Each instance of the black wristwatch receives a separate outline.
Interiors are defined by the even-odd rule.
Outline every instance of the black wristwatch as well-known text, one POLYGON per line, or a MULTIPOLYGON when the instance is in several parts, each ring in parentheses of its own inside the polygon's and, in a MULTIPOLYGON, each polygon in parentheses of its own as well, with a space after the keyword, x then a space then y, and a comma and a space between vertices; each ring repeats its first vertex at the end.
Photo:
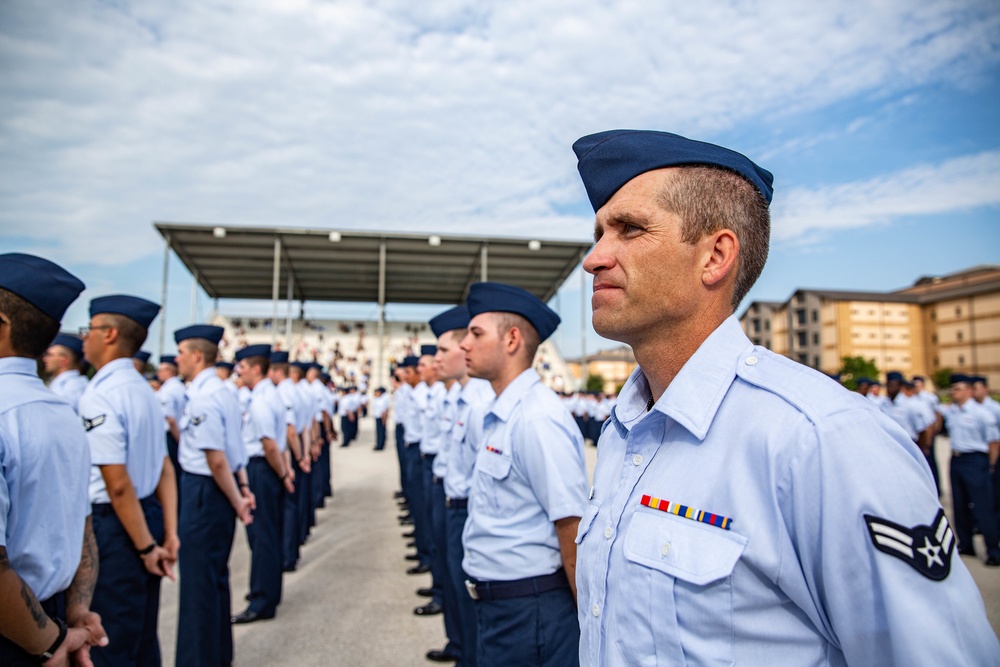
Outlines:
POLYGON ((147 555, 150 553, 158 546, 156 541, 154 540, 151 544, 143 549, 137 551, 138 555, 143 556, 147 555))
POLYGON ((66 638, 67 634, 67 627, 64 621, 59 618, 51 619, 59 626, 59 633, 55 641, 47 650, 40 654, 34 656, 38 663, 42 664, 51 659, 58 650, 66 638))

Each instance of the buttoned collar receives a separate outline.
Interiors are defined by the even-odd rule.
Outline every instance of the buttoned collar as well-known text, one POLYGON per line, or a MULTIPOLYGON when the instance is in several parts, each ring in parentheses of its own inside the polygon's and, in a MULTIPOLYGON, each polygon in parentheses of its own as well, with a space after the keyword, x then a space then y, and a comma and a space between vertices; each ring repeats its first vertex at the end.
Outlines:
POLYGON ((502 421, 506 422, 517 405, 534 384, 540 381, 538 373, 532 368, 528 368, 515 378, 494 401, 489 412, 502 421))
POLYGON ((37 363, 34 359, 19 357, 6 357, 0 359, 0 375, 12 374, 27 375, 33 377, 38 377, 37 368, 37 363))
POLYGON ((213 377, 219 379, 214 367, 208 367, 199 372, 191 382, 190 385, 190 390, 199 391, 204 388, 205 384, 209 382, 213 377))
MULTIPOLYGON (((652 409, 674 420, 701 441, 705 438, 720 405, 735 377, 738 360, 752 349, 752 345, 742 330, 734 315, 724 321, 702 344, 685 364, 652 409)), ((645 416, 650 392, 649 385, 641 368, 637 367, 624 386, 612 413, 612 423, 624 439, 632 427, 645 416)))
POLYGON ((127 357, 113 360, 104 365, 101 369, 97 371, 91 381, 95 387, 112 375, 130 370, 137 373, 131 358, 127 357))

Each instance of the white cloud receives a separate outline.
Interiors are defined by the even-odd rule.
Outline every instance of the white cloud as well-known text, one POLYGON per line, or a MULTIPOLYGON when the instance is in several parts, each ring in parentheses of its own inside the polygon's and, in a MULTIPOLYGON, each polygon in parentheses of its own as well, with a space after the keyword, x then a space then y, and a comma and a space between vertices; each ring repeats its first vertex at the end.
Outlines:
POLYGON ((1000 149, 952 159, 936 165, 921 165, 866 181, 834 185, 813 189, 795 189, 774 202, 772 236, 775 241, 808 244, 821 240, 826 232, 887 223, 904 217, 959 212, 985 206, 1000 206, 1000 149))
MULTIPOLYGON (((931 82, 968 83, 1000 59, 1000 12, 989 2, 875 2, 860 11, 855 3, 692 3, 517 1, 491 3, 348 0, 343 2, 160 2, 118 7, 98 2, 11 0, 0 5, 0 129, 0 238, 46 247, 48 256, 66 261, 123 264, 160 250, 151 220, 493 233, 588 238, 591 221, 562 212, 585 201, 569 144, 581 134, 622 126, 658 127, 705 137, 753 124, 760 116, 810 111, 860 95, 887 95, 931 82)), ((801 196, 806 203, 834 190, 819 189, 801 196)), ((809 145, 810 138, 797 138, 790 145, 809 145)))

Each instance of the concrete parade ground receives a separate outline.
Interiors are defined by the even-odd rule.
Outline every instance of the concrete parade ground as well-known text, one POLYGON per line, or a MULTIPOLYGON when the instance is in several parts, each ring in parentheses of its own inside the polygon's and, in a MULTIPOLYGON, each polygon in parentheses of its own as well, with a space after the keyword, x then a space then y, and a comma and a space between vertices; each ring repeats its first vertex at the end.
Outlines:
MULTIPOLYGON (((391 429, 386 450, 373 452, 374 422, 368 418, 362 422, 360 438, 348 448, 333 447, 334 496, 317 513, 317 524, 303 550, 297 571, 285 575, 283 601, 274 619, 234 627, 235 664, 241 667, 287 665, 326 667, 335 665, 385 667, 424 666, 434 664, 424 658, 429 649, 442 649, 445 643, 442 616, 417 617, 412 609, 428 601, 414 594, 417 588, 430 586, 430 574, 410 576, 404 572, 412 563, 404 559, 406 541, 400 536, 410 528, 398 526, 398 510, 391 494, 399 487, 398 463, 391 429)), ((174 665, 179 583, 163 581, 159 631, 164 665, 174 665)), ((1000 570, 983 566, 981 558, 961 557, 980 587, 994 631, 1000 632, 1000 570)), ((234 615, 244 609, 248 584, 249 558, 245 531, 238 527, 230 563, 234 615)), ((946 439, 938 438, 937 451, 945 481, 950 454, 946 439)), ((597 450, 587 446, 588 469, 593 470, 597 450)), ((950 491, 945 487, 944 505, 950 516, 950 491)), ((977 552, 982 553, 981 538, 977 537, 977 552)), ((915 614, 934 610, 914 610, 915 614)))

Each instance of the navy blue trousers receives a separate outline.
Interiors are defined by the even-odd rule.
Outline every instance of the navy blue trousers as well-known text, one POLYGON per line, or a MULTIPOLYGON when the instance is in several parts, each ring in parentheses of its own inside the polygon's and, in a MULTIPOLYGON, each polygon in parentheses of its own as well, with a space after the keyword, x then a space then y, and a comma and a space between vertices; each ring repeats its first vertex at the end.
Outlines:
POLYGON ((406 476, 405 453, 404 428, 402 424, 397 423, 395 426, 395 441, 400 471, 400 488, 403 492, 405 497, 407 485, 405 479, 406 476))
MULTIPOLYGON (((469 511, 463 507, 446 507, 444 513, 445 530, 447 534, 448 581, 455 596, 455 604, 454 611, 451 615, 458 631, 458 654, 463 657, 459 662, 460 667, 476 667, 478 663, 476 650, 479 643, 479 637, 476 628, 476 604, 465 589, 465 572, 462 568, 462 559, 465 555, 465 551, 462 547, 462 532, 465 528, 465 521, 469 516, 469 511)), ((445 604, 445 615, 449 607, 445 604)))
POLYGON ((998 536, 998 522, 994 512, 993 493, 993 482, 989 469, 988 457, 986 453, 968 453, 952 457, 950 472, 955 518, 955 527, 960 549, 971 553, 973 546, 973 527, 977 525, 985 541, 988 557, 1000 558, 1000 536, 998 536))
POLYGON ((177 497, 176 497, 178 517, 181 507, 181 479, 180 481, 181 469, 178 458, 179 447, 178 443, 167 431, 166 434, 166 440, 168 455, 174 467, 177 492, 177 497))
POLYGON ((320 428, 321 438, 320 454, 317 460, 313 462, 313 470, 311 492, 311 500, 313 512, 311 513, 310 526, 315 525, 315 509, 323 506, 329 484, 329 461, 327 457, 329 453, 329 449, 327 445, 328 435, 325 426, 321 424, 320 428))
MULTIPOLYGON (((297 538, 300 545, 305 543, 310 529, 314 524, 314 508, 312 502, 312 482, 314 475, 314 468, 310 467, 310 472, 297 472, 296 482, 298 506, 298 514, 297 519, 298 533, 297 538)), ((307 451, 303 456, 311 456, 307 451)))
POLYGON ((182 476, 184 506, 179 522, 179 535, 182 545, 182 553, 179 559, 180 571, 180 589, 176 656, 175 663, 177 667, 222 665, 233 661, 233 642, 231 624, 231 599, 228 564, 235 531, 236 514, 213 478, 184 472, 182 476))
POLYGON ((380 450, 384 449, 386 441, 386 427, 383 419, 379 417, 375 417, 376 435, 376 440, 375 449, 380 450))
POLYGON ((475 603, 479 636, 478 659, 480 667, 536 666, 567 667, 579 664, 579 648, 580 634, 576 606, 570 588, 561 588, 539 594, 503 600, 482 600, 475 603))
MULTIPOLYGON (((442 481, 434 481, 433 473, 429 472, 431 477, 427 480, 426 498, 430 533, 432 588, 434 592, 433 599, 440 604, 445 605, 445 584, 447 577, 446 554, 446 534, 444 522, 445 498, 442 481)), ((430 471, 433 463, 434 458, 424 458, 423 462, 426 469, 430 471)), ((446 633, 450 644, 458 633, 446 633)), ((446 631, 448 627, 448 619, 445 618, 446 631)))
MULTIPOLYGON (((110 643, 105 648, 95 647, 90 652, 96 666, 135 666, 160 664, 160 650, 157 631, 161 578, 147 572, 129 536, 110 503, 92 505, 92 523, 100 560, 100 567, 91 608, 100 615, 110 643)), ((140 501, 147 524, 155 540, 160 543, 164 537, 162 507, 154 494, 140 501)))
POLYGON ((409 503, 409 509, 413 522, 417 552, 419 563, 430 566, 431 564, 429 516, 426 506, 426 500, 427 494, 425 489, 422 460, 418 443, 407 444, 406 453, 408 460, 408 474, 410 490, 408 495, 409 503))
POLYGON ((286 493, 284 499, 284 514, 282 524, 282 563, 283 569, 290 569, 295 567, 300 555, 299 530, 299 507, 301 491, 300 480, 302 473, 299 464, 293 460, 292 465, 296 475, 295 486, 295 492, 290 494, 286 493))
POLYGON ((283 554, 282 531, 285 489, 281 481, 263 456, 249 459, 247 470, 250 487, 256 498, 256 508, 253 513, 254 520, 246 529, 249 546, 252 553, 249 584, 250 610, 266 617, 274 615, 282 595, 282 566, 283 554))
POLYGON ((354 437, 353 426, 354 422, 352 422, 346 414, 341 417, 341 427, 342 441, 341 446, 346 447, 350 445, 354 437))

